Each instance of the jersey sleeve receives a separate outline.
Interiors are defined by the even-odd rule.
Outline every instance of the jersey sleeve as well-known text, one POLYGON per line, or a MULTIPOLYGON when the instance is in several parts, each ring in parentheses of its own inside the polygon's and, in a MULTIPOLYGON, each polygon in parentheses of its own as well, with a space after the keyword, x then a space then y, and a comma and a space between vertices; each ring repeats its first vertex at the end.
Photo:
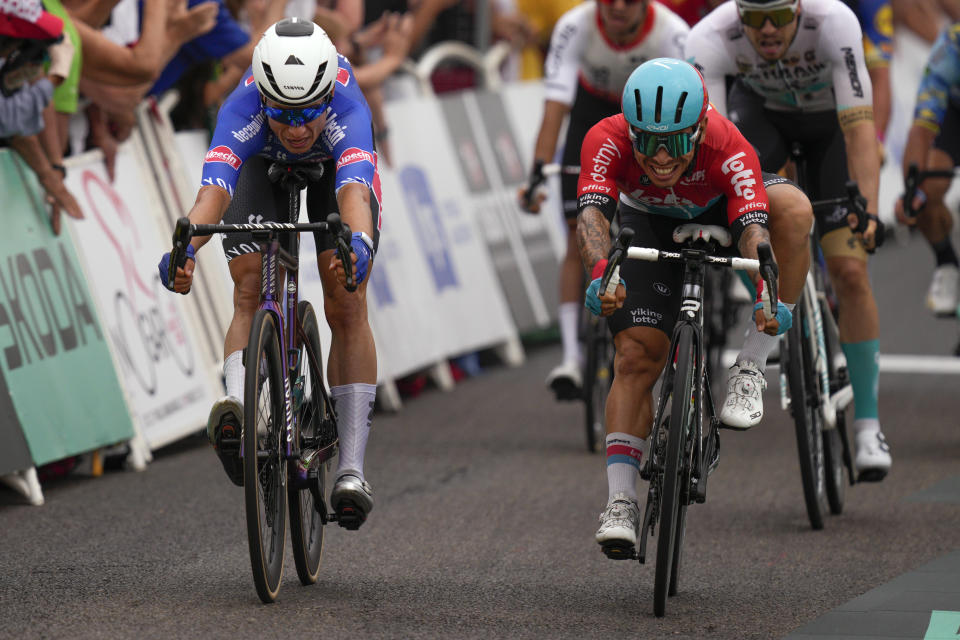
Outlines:
POLYGON ((580 169, 577 192, 578 196, 578 212, 589 206, 593 206, 601 210, 608 220, 612 220, 616 210, 619 191, 616 182, 616 176, 622 172, 624 163, 633 161, 631 154, 614 140, 607 120, 603 120, 588 131, 581 146, 580 169))
POLYGON ((571 106, 575 98, 582 53, 590 21, 583 19, 585 7, 578 7, 563 15, 554 28, 551 38, 550 46, 544 64, 544 81, 545 99, 571 106))
POLYGON ((718 29, 712 28, 708 18, 692 29, 687 37, 684 52, 685 59, 696 67, 703 76, 707 90, 709 100, 717 111, 726 117, 727 111, 726 76, 736 76, 738 70, 732 63, 732 55, 726 51, 721 39, 723 35, 718 29))
MULTIPOLYGON (((330 155, 334 159, 336 172, 335 187, 337 191, 347 183, 360 183, 372 189, 379 188, 377 176, 377 158, 375 152, 371 112, 356 84, 352 69, 347 61, 341 57, 341 66, 337 81, 343 91, 350 99, 342 110, 338 109, 328 120, 326 127, 321 135, 330 149, 330 155)), ((340 102, 335 100, 334 106, 339 106, 340 102)))
POLYGON ((752 224, 767 226, 769 203, 763 180, 760 162, 753 147, 731 123, 722 137, 723 144, 713 152, 709 173, 712 182, 726 196, 728 224, 737 241, 746 227, 752 224))
POLYGON ((893 20, 890 0, 862 0, 859 4, 857 13, 862 27, 864 36, 863 40, 866 64, 869 69, 889 67, 893 51, 893 20))
POLYGON ((822 27, 820 39, 821 48, 829 57, 832 67, 832 76, 835 98, 838 112, 848 109, 864 107, 872 108, 872 87, 866 65, 862 41, 863 37, 858 19, 851 9, 842 3, 836 3, 835 9, 827 15, 822 27))
POLYGON ((940 34, 932 48, 924 74, 919 87, 913 123, 938 133, 948 108, 950 87, 960 83, 960 24, 955 24, 940 34))
POLYGON ((228 99, 220 109, 209 149, 204 159, 201 184, 219 186, 227 191, 232 198, 243 162, 263 148, 269 128, 256 96, 256 88, 246 90, 241 80, 241 85, 228 99))

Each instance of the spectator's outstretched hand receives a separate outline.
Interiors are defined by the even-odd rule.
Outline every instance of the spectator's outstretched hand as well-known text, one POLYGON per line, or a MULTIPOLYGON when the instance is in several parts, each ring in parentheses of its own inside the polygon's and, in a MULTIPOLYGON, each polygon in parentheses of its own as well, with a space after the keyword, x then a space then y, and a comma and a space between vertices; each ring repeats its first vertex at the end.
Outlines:
POLYGON ((69 216, 78 219, 83 219, 84 215, 73 195, 67 190, 59 173, 52 171, 40 178, 40 182, 46 193, 46 203, 51 206, 51 226, 55 235, 59 235, 61 228, 60 214, 63 209, 69 216))
POLYGON ((401 61, 407 58, 411 45, 410 37, 414 20, 411 14, 389 13, 380 19, 386 18, 383 36, 383 55, 395 58, 401 61))
POLYGON ((207 1, 188 8, 186 0, 166 0, 169 4, 169 10, 167 24, 167 34, 170 39, 184 44, 210 31, 215 26, 219 7, 216 1, 207 1))

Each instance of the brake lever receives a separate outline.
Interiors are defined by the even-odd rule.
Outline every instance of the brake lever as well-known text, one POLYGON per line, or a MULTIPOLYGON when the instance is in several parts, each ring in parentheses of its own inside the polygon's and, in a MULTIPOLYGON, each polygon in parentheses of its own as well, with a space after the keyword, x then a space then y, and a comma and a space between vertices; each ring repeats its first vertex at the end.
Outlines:
POLYGON ((856 232, 861 234, 866 232, 869 223, 869 219, 866 212, 866 199, 860 192, 856 181, 848 181, 845 186, 847 192, 847 196, 852 208, 852 213, 856 214, 857 220, 856 232))
POLYGON ((913 202, 916 196, 919 185, 919 169, 916 163, 911 163, 908 168, 907 174, 904 181, 905 189, 903 200, 903 206, 905 215, 909 218, 915 218, 919 212, 913 208, 913 202))
POLYGON ((177 220, 174 231, 172 242, 173 246, 171 252, 170 260, 168 268, 168 282, 167 287, 170 291, 174 291, 174 285, 177 268, 184 268, 187 259, 186 252, 186 248, 191 239, 191 224, 189 218, 182 217, 177 220))
POLYGON ((774 260, 772 250, 769 244, 765 243, 760 243, 757 247, 757 252, 760 264, 760 274, 765 284, 765 287, 768 294, 768 300, 763 301, 763 311, 766 318, 773 318, 775 311, 775 306, 779 300, 778 283, 778 279, 779 271, 778 266, 774 260))
POLYGON ((351 256, 352 252, 351 245, 352 233, 348 224, 344 223, 338 213, 330 213, 327 218, 328 227, 334 234, 337 254, 344 269, 346 282, 345 287, 347 291, 352 292, 356 291, 358 287, 354 274, 353 262, 351 256))
POLYGON ((529 208, 532 204, 533 197, 538 187, 545 182, 545 178, 543 171, 544 162, 538 159, 534 163, 530 183, 522 195, 523 204, 525 208, 529 208))
POLYGON ((608 263, 601 280, 600 291, 607 295, 612 295, 620 281, 619 276, 619 270, 634 236, 634 230, 628 227, 622 227, 619 232, 611 248, 608 258, 608 263))

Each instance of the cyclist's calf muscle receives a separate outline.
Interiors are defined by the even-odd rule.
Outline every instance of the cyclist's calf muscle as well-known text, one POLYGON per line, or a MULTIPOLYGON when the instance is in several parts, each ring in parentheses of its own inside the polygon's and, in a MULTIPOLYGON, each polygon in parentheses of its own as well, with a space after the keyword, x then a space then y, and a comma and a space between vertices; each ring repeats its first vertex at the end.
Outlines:
POLYGON ((654 405, 653 390, 666 362, 669 349, 670 338, 662 330, 645 327, 632 327, 617 333, 614 338, 616 352, 614 380, 607 400, 606 411, 607 433, 626 433, 645 439, 649 436, 654 416, 654 405))

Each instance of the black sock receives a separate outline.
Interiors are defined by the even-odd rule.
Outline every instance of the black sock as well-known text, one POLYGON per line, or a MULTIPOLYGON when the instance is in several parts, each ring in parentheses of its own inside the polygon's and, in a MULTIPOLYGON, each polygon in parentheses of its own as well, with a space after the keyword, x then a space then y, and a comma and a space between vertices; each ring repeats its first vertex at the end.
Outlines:
POLYGON ((948 237, 943 240, 935 244, 930 244, 934 252, 937 267, 949 264, 960 266, 957 255, 952 245, 950 238, 948 237))

